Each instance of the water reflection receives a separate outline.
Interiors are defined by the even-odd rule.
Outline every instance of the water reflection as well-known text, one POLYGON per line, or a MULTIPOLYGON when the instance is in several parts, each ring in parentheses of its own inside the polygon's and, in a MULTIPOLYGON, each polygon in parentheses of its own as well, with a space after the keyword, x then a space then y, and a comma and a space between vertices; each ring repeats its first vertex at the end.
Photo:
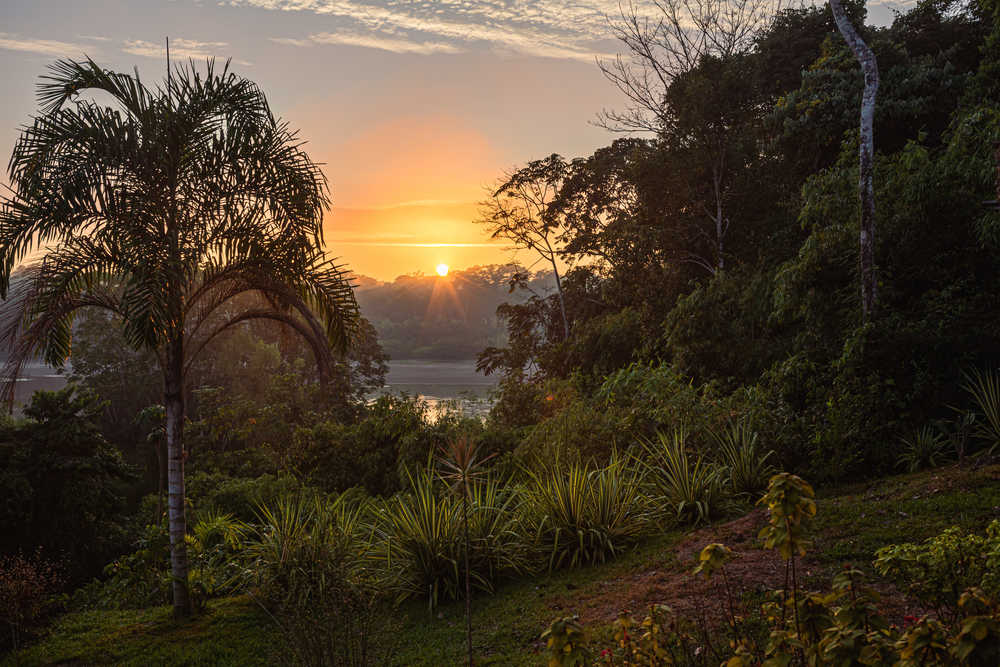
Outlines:
POLYGON ((372 398, 385 394, 403 394, 419 398, 427 404, 430 420, 435 421, 445 414, 456 413, 462 416, 484 418, 492 406, 491 395, 497 384, 496 378, 483 376, 475 371, 475 361, 391 360, 385 387, 372 398))

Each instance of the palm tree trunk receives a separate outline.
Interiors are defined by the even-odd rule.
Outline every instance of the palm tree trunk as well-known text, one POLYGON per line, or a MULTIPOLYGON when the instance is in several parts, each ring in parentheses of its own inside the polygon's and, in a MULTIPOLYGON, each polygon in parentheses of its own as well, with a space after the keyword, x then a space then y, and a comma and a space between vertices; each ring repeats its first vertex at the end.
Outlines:
POLYGON ((156 514, 158 526, 162 521, 164 493, 164 485, 166 473, 166 458, 165 445, 158 436, 155 446, 155 451, 157 462, 157 507, 156 514))
POLYGON ((171 571, 174 614, 178 616, 190 616, 191 606, 188 588, 188 567, 185 538, 186 532, 183 435, 184 408, 183 389, 183 343, 179 337, 167 344, 165 376, 165 403, 168 468, 168 514, 171 551, 171 571))

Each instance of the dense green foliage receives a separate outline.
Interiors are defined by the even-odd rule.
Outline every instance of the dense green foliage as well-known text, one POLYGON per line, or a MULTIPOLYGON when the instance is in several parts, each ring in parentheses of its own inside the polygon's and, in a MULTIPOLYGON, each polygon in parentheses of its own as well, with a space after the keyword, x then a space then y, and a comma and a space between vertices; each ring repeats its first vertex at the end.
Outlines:
MULTIPOLYGON (((417 610, 399 660, 440 664, 457 661, 455 632, 433 620, 472 590, 465 612, 493 651, 509 635, 526 648, 579 582, 614 567, 676 568, 671 555, 652 554, 678 531, 732 516, 763 495, 769 519, 758 539, 786 568, 779 590, 732 590, 733 550, 714 543, 701 552, 697 570, 720 595, 723 627, 654 606, 643 623, 626 615, 597 633, 608 653, 588 652, 585 628, 569 616, 554 624, 544 638, 561 659, 579 664, 715 664, 862 663, 996 663, 999 635, 996 524, 981 535, 998 502, 994 481, 964 467, 989 465, 1000 437, 1000 281, 1000 215, 985 205, 995 187, 994 142, 1000 141, 1000 29, 996 4, 924 1, 883 28, 863 28, 884 75, 876 115, 878 309, 863 322, 859 287, 856 124, 862 77, 824 8, 788 9, 732 54, 705 54, 669 79, 649 138, 622 138, 580 159, 549 156, 511 174, 499 193, 539 181, 554 188, 536 220, 567 269, 554 293, 548 277, 509 267, 479 267, 442 280, 413 275, 386 285, 362 284, 358 299, 373 322, 359 321, 352 350, 317 373, 316 352, 269 323, 246 323, 222 333, 185 374, 189 579, 195 602, 209 616, 235 594, 257 603, 294 660, 305 664, 367 664, 390 660, 398 608, 417 610), (486 419, 432 412, 416 397, 374 394, 383 385, 387 359, 381 344, 402 357, 450 357, 480 350, 478 368, 501 379, 486 419), (873 569, 937 612, 893 630, 860 580, 873 569), (869 486, 817 509, 828 486, 935 468, 955 459, 960 463, 928 492, 898 480, 869 486), (479 454, 472 477, 453 457, 460 445, 479 454), (514 618, 503 621, 482 622, 479 604, 514 618), (862 565, 817 582, 845 560, 862 565), (951 476, 968 474, 970 488, 952 489, 951 476), (531 591, 532 582, 554 582, 558 592, 531 591), (516 604, 488 597, 518 590, 516 604), (817 482, 821 500, 797 474, 817 482)), ((0 549, 24 572, 58 559, 74 584, 91 580, 65 600, 80 620, 100 609, 119 619, 147 618, 121 610, 167 603, 171 584, 163 506, 165 421, 156 356, 120 344, 122 321, 87 312, 76 322, 73 373, 81 388, 37 396, 21 418, 0 422, 0 549)), ((38 615, 55 577, 17 595, 38 615)), ((864 6, 851 2, 847 12, 861 26, 864 6)), ((251 295, 239 307, 262 306, 251 295)))
POLYGON ((0 428, 0 554, 11 555, 41 548, 46 558, 63 563, 66 575, 75 583, 101 569, 112 558, 126 548, 131 540, 126 494, 134 474, 120 454, 106 442, 98 427, 101 403, 71 386, 58 392, 37 392, 26 408, 22 419, 4 419, 0 428))
POLYGON ((994 599, 1000 594, 1000 522, 994 521, 986 528, 985 535, 964 532, 957 527, 952 527, 921 544, 908 543, 885 546, 876 552, 875 568, 878 572, 906 585, 917 597, 934 608, 941 617, 959 613, 961 595, 967 588, 980 587, 985 594, 994 599))
POLYGON ((525 519, 537 547, 541 551, 549 569, 603 562, 618 556, 651 528, 651 499, 643 493, 641 472, 620 457, 614 457, 606 466, 597 468, 577 463, 567 465, 555 460, 546 468, 530 472, 524 493, 525 499, 525 519))
MULTIPOLYGON (((707 56, 669 81, 654 140, 622 139, 586 158, 546 161, 559 169, 535 176, 561 188, 539 217, 555 234, 559 256, 572 266, 563 283, 562 297, 570 323, 569 336, 562 332, 557 294, 507 307, 508 347, 483 352, 480 367, 504 375, 495 415, 502 423, 527 430, 525 443, 558 443, 560 455, 607 458, 621 443, 621 431, 646 435, 684 427, 696 444, 708 443, 732 416, 744 421, 784 466, 823 482, 888 472, 896 464, 899 442, 932 421, 954 419, 950 406, 978 410, 990 425, 989 406, 975 405, 963 388, 969 369, 997 366, 1000 343, 995 319, 1000 293, 996 234, 1000 218, 981 203, 994 197, 994 145, 1000 137, 1000 116, 990 74, 996 67, 996 24, 985 5, 925 1, 884 28, 865 28, 883 73, 876 114, 878 314, 862 325, 858 270, 857 111, 862 77, 824 7, 786 10, 745 51, 723 57, 707 56), (716 230, 706 228, 717 201, 727 212, 725 243, 711 244, 716 230), (727 156, 723 173, 710 160, 716 149, 727 156)), ((859 21, 864 8, 853 4, 849 12, 859 21)), ((536 174, 533 162, 520 176, 536 174)))

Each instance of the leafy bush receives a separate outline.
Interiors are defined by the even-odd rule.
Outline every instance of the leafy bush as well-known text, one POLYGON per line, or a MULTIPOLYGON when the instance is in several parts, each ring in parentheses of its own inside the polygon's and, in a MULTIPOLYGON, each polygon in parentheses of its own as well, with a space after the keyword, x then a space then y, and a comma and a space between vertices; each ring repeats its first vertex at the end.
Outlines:
POLYGON ((709 434, 723 425, 734 416, 734 407, 718 394, 715 387, 709 384, 697 384, 691 379, 680 374, 673 366, 663 363, 657 365, 634 363, 609 375, 595 392, 601 410, 614 410, 622 414, 624 431, 649 438, 666 428, 678 428, 697 440, 696 445, 709 445, 709 434))
POLYGON ((936 467, 941 464, 945 456, 945 439, 941 432, 930 426, 925 426, 913 434, 910 438, 901 438, 904 448, 898 460, 898 465, 906 467, 907 471, 914 472, 927 468, 936 467))
POLYGON ((430 422, 426 404, 416 399, 404 396, 383 395, 370 405, 366 406, 360 419, 354 423, 327 420, 295 430, 294 466, 307 482, 329 492, 339 493, 355 486, 363 487, 370 495, 388 496, 406 487, 407 474, 426 463, 429 455, 449 439, 448 422, 438 424, 430 422))
POLYGON ((300 493, 319 493, 314 490, 309 490, 299 481, 290 475, 277 476, 266 474, 254 478, 232 477, 222 473, 209 473, 198 471, 190 475, 186 481, 187 495, 194 507, 196 516, 217 516, 227 514, 240 521, 251 522, 257 518, 259 506, 271 506, 280 498, 300 493))
POLYGON ((92 395, 78 391, 73 384, 57 392, 36 392, 24 412, 25 420, 0 419, 0 554, 30 553, 38 547, 63 560, 66 568, 64 573, 72 583, 97 575, 108 561, 126 550, 133 539, 131 520, 126 508, 126 494, 134 476, 121 455, 105 441, 98 427, 100 414, 104 406, 92 395))
POLYGON ((548 381, 542 388, 540 399, 542 416, 537 424, 530 428, 515 453, 522 464, 533 467, 544 466, 546 462, 558 459, 567 463, 591 460, 606 461, 616 448, 628 444, 625 439, 628 428, 615 410, 609 410, 599 403, 589 399, 581 388, 571 381, 548 381))
POLYGON ((695 524, 708 521, 724 512, 727 507, 726 478, 724 469, 700 457, 692 464, 686 448, 686 432, 677 428, 669 435, 658 433, 655 441, 639 441, 645 455, 640 461, 647 473, 646 477, 658 494, 657 500, 663 507, 668 508, 679 522, 695 524))
POLYGON ((378 590, 366 576, 358 555, 358 510, 347 506, 339 500, 329 504, 299 495, 282 497, 272 505, 261 508, 259 524, 246 547, 248 559, 248 583, 252 595, 272 616, 281 630, 296 664, 321 666, 334 664, 354 667, 381 663, 373 629, 376 619, 378 590))
MULTIPOLYGON (((84 609, 137 609, 169 603, 171 598, 171 576, 169 570, 169 536, 165 523, 147 525, 131 552, 115 559, 104 568, 103 579, 96 579, 78 589, 72 596, 72 606, 84 609)), ((200 608, 209 599, 234 592, 241 586, 244 573, 240 556, 248 529, 246 524, 227 514, 205 512, 192 526, 192 532, 186 536, 189 562, 189 580, 194 601, 200 608)))
POLYGON ((534 538, 535 544, 544 556, 549 569, 604 562, 618 556, 650 528, 651 514, 648 501, 642 490, 642 476, 627 459, 614 455, 607 466, 597 468, 577 463, 560 467, 557 462, 544 469, 528 471, 528 483, 523 491, 525 500, 523 509, 526 523, 534 538))
POLYGON ((56 566, 43 558, 40 549, 31 558, 17 555, 0 558, 0 622, 7 626, 12 649, 16 651, 25 635, 32 629, 52 604, 52 597, 64 583, 64 577, 56 566))
POLYGON ((167 567, 169 560, 169 536, 165 524, 152 524, 147 526, 135 544, 135 550, 114 560, 104 568, 104 580, 96 579, 80 588, 74 593, 72 601, 75 607, 104 609, 137 608, 167 604, 171 598, 171 584, 167 567))
POLYGON ((234 592, 240 587, 243 571, 240 556, 249 527, 229 514, 205 513, 195 523, 187 539, 191 561, 189 574, 191 591, 196 602, 201 607, 207 599, 234 592))
POLYGON ((962 593, 966 588, 979 587, 991 598, 1000 598, 1000 521, 994 520, 987 528, 984 535, 964 532, 956 526, 919 544, 907 543, 886 546, 876 551, 875 570, 907 586, 910 592, 925 602, 935 607, 941 615, 954 615, 957 611, 962 593))

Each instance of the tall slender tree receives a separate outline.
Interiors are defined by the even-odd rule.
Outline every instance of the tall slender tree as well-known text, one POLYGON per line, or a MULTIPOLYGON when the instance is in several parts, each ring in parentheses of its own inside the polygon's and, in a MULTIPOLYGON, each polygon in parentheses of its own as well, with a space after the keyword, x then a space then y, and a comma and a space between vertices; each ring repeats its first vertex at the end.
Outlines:
POLYGON ((11 348, 4 374, 9 401, 14 380, 25 362, 37 357, 59 366, 70 356, 73 316, 83 307, 103 308, 120 316, 129 343, 155 351, 163 377, 168 476, 168 505, 174 609, 180 616, 189 613, 184 502, 184 382, 192 361, 219 332, 258 317, 283 323, 311 343, 322 381, 352 337, 358 314, 352 289, 343 270, 322 252, 322 213, 329 202, 325 178, 288 126, 273 115, 259 87, 210 60, 201 72, 193 63, 174 68, 166 83, 150 89, 138 77, 106 70, 89 60, 56 62, 38 87, 41 112, 22 132, 9 163, 10 193, 3 198, 0 219, 0 288, 5 299, 0 337, 11 348), (36 247, 44 248, 43 257, 12 279, 14 268, 36 247), (262 305, 239 308, 233 299, 254 292, 262 305))
POLYGON ((840 0, 830 0, 831 10, 839 31, 858 61, 863 72, 864 86, 860 111, 859 180, 859 196, 861 208, 859 244, 859 265, 861 281, 862 313, 867 322, 874 314, 877 302, 877 278, 874 254, 875 216, 875 201, 873 188, 874 166, 874 117, 876 96, 879 85, 879 73, 875 54, 864 41, 849 20, 840 0))

